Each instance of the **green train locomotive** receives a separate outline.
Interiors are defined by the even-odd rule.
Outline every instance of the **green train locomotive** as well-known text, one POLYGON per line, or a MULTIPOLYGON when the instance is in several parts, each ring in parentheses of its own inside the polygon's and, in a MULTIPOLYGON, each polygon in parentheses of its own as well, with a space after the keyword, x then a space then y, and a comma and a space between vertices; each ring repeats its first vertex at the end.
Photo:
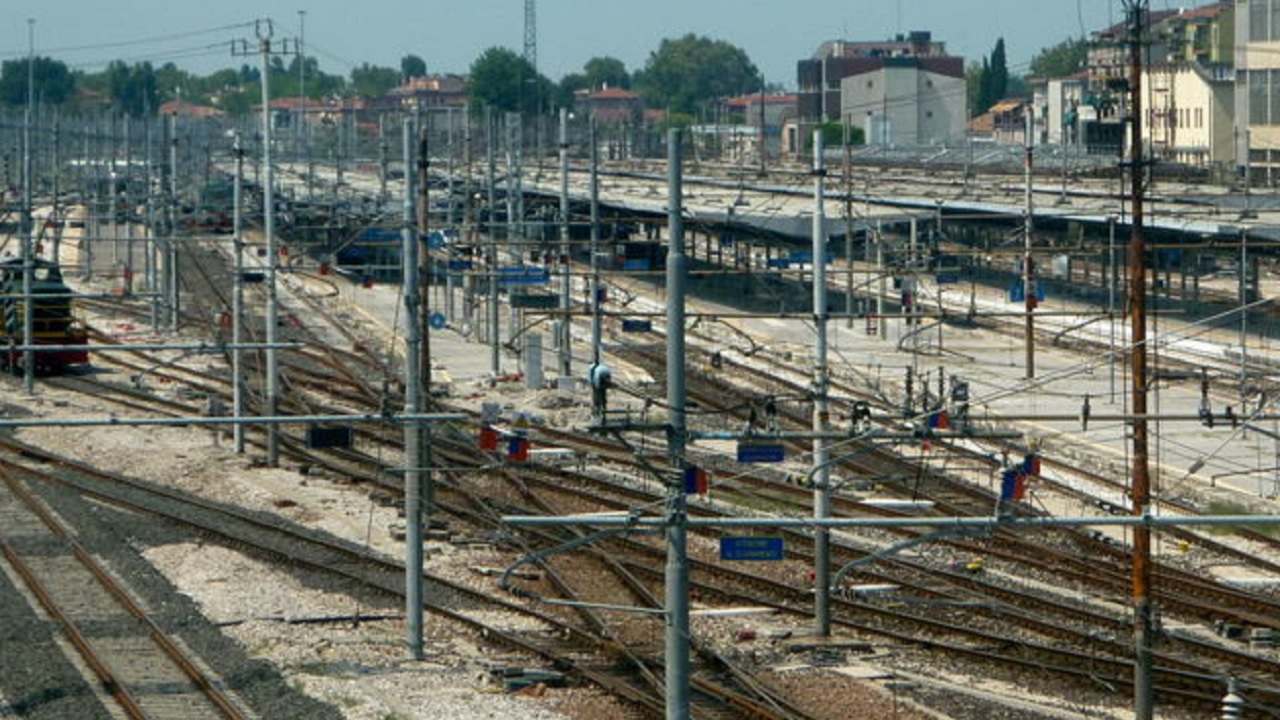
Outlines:
MULTIPOLYGON (((44 374, 56 374, 74 366, 89 364, 87 329, 73 316, 73 291, 63 280, 60 267, 52 261, 39 258, 33 260, 31 293, 33 301, 33 345, 61 346, 55 349, 34 351, 35 371, 44 374), (65 346, 81 346, 73 349, 65 346)), ((22 345, 24 332, 23 261, 19 258, 8 258, 0 261, 0 330, 0 365, 11 371, 23 370, 23 352, 17 349, 22 345)))

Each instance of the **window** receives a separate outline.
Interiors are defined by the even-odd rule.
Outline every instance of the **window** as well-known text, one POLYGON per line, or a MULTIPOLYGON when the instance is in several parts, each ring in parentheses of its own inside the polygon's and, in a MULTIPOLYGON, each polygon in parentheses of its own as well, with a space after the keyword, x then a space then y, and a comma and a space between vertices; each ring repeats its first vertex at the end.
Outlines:
POLYGON ((1252 0, 1248 8, 1249 16, 1249 41, 1255 42, 1269 40, 1267 32, 1269 28, 1268 17, 1268 10, 1272 0, 1252 0))
POLYGON ((1271 70, 1267 73, 1269 77, 1269 85, 1268 89, 1270 102, 1270 111, 1269 118, 1263 122, 1266 124, 1276 124, 1280 123, 1280 70, 1271 70))
POLYGON ((1270 21, 1266 40, 1273 40, 1280 39, 1280 0, 1262 0, 1258 3, 1265 6, 1269 5, 1270 21))
POLYGON ((1269 113, 1267 90, 1267 71, 1249 71, 1248 76, 1249 125, 1264 125, 1268 123, 1269 113))

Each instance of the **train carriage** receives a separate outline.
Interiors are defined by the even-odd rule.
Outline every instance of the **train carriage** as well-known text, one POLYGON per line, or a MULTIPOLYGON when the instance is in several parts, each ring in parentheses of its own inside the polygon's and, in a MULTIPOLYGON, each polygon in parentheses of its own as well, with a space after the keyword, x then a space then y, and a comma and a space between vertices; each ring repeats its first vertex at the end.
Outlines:
MULTIPOLYGON (((83 346, 75 349, 64 347, 57 349, 34 351, 35 371, 42 373, 58 373, 70 367, 89 364, 87 329, 73 316, 74 292, 63 281, 60 267, 52 261, 40 258, 32 262, 33 340, 35 345, 68 346, 83 346)), ((23 353, 15 348, 22 345, 24 332, 23 261, 19 257, 0 261, 0 336, 0 347, 10 348, 0 353, 0 364, 10 370, 23 369, 23 353)))

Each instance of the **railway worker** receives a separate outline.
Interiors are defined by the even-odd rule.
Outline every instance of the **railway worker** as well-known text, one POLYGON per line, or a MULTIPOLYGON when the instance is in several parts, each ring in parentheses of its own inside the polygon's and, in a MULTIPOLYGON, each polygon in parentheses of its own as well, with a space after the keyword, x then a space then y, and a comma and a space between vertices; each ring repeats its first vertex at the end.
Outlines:
POLYGON ((612 371, 608 366, 602 363, 596 363, 589 369, 588 378, 592 391, 593 410, 597 417, 603 418, 607 408, 607 394, 612 385, 612 371))

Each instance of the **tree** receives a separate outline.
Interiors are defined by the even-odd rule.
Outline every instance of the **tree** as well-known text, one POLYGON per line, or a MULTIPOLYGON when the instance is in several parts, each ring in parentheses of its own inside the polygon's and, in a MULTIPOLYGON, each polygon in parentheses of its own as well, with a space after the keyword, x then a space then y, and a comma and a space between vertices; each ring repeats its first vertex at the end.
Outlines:
POLYGON ((575 102, 577 92, 591 90, 590 84, 585 73, 570 73, 562 78, 555 91, 556 103, 558 107, 572 107, 575 102))
POLYGON ((1010 82, 1007 65, 1004 40, 1000 37, 989 57, 984 57, 980 69, 972 67, 965 73, 969 93, 971 111, 975 116, 984 113, 1007 95, 1010 89, 1010 82))
POLYGON ((497 111, 534 113, 549 107, 553 89, 552 83, 544 77, 537 74, 533 67, 524 58, 508 48, 492 47, 482 53, 472 64, 470 71, 471 80, 470 97, 472 104, 477 107, 491 107, 497 111))
POLYGON ((400 83, 400 73, 394 68, 374 66, 364 63, 360 66, 351 70, 351 82, 354 93, 359 96, 371 98, 381 97, 400 83))
POLYGON ((631 77, 622 61, 612 57, 594 57, 585 63, 583 75, 587 83, 587 88, 593 91, 598 91, 608 87, 631 89, 631 77))
POLYGON ((689 34, 677 40, 664 39, 656 52, 650 54, 645 67, 635 75, 635 86, 649 106, 694 114, 712 100, 756 91, 759 87, 759 72, 743 50, 725 42, 689 34))
POLYGON ((400 65, 401 73, 406 80, 411 78, 424 77, 427 75, 427 67, 425 61, 419 56, 412 54, 407 54, 401 60, 400 65))
POLYGON ((246 87, 241 88, 219 95, 218 107, 231 116, 242 117, 249 115, 252 111, 254 104, 260 102, 260 97, 257 92, 246 87))
POLYGON ((990 58, 989 68, 990 78, 988 88, 989 92, 988 107, 993 105, 1005 97, 1008 91, 1009 75, 1004 41, 1001 36, 997 41, 990 58))
MULTIPOLYGON (((983 66, 971 61, 966 68, 965 74, 967 101, 970 116, 975 117, 985 112, 986 108, 982 107, 983 95, 982 84, 983 66)), ((985 58, 982 64, 986 64, 985 58)))
MULTIPOLYGON (((843 147, 845 140, 846 127, 842 122, 830 121, 820 125, 823 136, 824 147, 830 148, 843 147)), ((858 146, 865 145, 865 133, 863 128, 855 125, 849 125, 848 130, 848 143, 852 146, 858 146)), ((812 141, 810 136, 810 145, 812 141)))
POLYGON ((156 71, 157 88, 161 97, 167 99, 182 97, 191 100, 195 92, 195 78, 189 73, 180 69, 173 62, 167 62, 156 71))
MULTIPOLYGON (((38 102, 53 104, 62 104, 72 97, 75 90, 75 80, 65 64, 50 58, 37 56, 31 65, 34 94, 38 102)), ((0 102, 13 106, 26 106, 28 91, 28 58, 18 60, 6 60, 0 67, 0 102)))
POLYGON ((977 106, 979 114, 984 113, 993 105, 994 101, 991 87, 992 81, 989 58, 984 56, 978 77, 978 102, 977 106))
POLYGON ((1032 60, 1030 64, 1030 72, 1032 76, 1043 78, 1059 78, 1072 75, 1085 67, 1087 61, 1088 43, 1082 38, 1065 40, 1057 45, 1041 50, 1032 60))
POLYGON ((160 103, 160 98, 156 74, 149 61, 130 66, 118 60, 109 64, 106 73, 110 95, 121 110, 134 117, 140 117, 157 112, 160 103))

